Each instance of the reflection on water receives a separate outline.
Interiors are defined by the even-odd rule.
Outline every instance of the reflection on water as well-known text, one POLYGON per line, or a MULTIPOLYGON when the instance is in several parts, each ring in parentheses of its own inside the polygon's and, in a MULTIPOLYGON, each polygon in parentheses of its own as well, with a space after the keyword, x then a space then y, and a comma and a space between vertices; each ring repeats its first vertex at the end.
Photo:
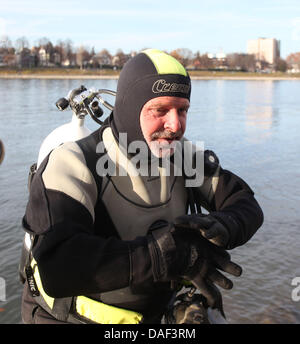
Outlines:
MULTIPOLYGON (((290 81, 244 81, 206 80, 193 82, 192 89, 191 107, 188 117, 186 136, 193 141, 204 141, 205 148, 215 150, 223 167, 232 171, 246 180, 253 189, 265 215, 264 225, 247 244, 230 252, 234 260, 243 267, 243 275, 239 278, 233 278, 234 290, 223 292, 225 312, 229 321, 233 323, 300 323, 300 303, 291 300, 291 282, 293 278, 300 275, 300 218, 299 214, 300 194, 299 190, 300 170, 299 148, 300 108, 300 82, 290 81)), ((29 166, 36 161, 40 144, 51 130, 69 121, 71 117, 70 112, 58 112, 54 104, 58 98, 66 95, 68 91, 83 84, 88 87, 105 88, 116 90, 116 80, 0 80, 0 137, 6 146, 6 156, 0 168, 0 231, 1 235, 0 248, 0 277, 5 279, 7 287, 7 302, 0 302, 0 308, 6 308, 0 315, 0 323, 17 323, 21 321, 20 314, 21 287, 17 272, 23 233, 21 226, 21 219, 25 209, 27 200, 27 178, 29 166)), ((87 126, 94 131, 98 125, 87 119, 87 126)))
POLYGON ((273 99, 274 95, 274 88, 276 84, 274 81, 266 81, 262 82, 251 82, 246 85, 246 99, 245 106, 246 104, 245 114, 246 118, 245 121, 247 137, 250 143, 261 143, 267 138, 271 135, 271 129, 273 121, 273 118, 277 109, 274 109, 273 99))
POLYGON ((215 102, 216 100, 216 121, 219 122, 223 122, 224 120, 225 111, 224 102, 224 98, 225 94, 224 90, 225 86, 224 82, 221 80, 217 80, 216 83, 215 102))

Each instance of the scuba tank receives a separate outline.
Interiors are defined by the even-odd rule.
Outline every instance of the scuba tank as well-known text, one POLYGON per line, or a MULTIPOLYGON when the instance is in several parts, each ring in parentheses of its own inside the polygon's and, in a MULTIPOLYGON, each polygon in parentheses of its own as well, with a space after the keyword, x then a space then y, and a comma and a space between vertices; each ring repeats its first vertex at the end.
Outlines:
POLYGON ((113 91, 103 89, 101 90, 95 90, 93 89, 87 90, 85 86, 80 86, 80 87, 70 91, 66 98, 60 98, 56 103, 57 108, 61 111, 66 110, 69 106, 72 110, 73 114, 71 122, 61 126, 52 131, 44 140, 40 148, 37 164, 37 169, 43 160, 54 148, 67 141, 76 141, 85 137, 91 134, 91 130, 84 126, 85 117, 88 113, 98 124, 103 125, 103 122, 98 119, 103 115, 103 109, 99 106, 99 102, 112 111, 114 107, 100 97, 101 92, 102 93, 113 95, 117 94, 113 91))
MULTIPOLYGON (((37 163, 35 163, 30 167, 28 179, 28 187, 29 193, 32 180, 38 168, 46 156, 55 148, 65 142, 79 140, 91 134, 91 130, 84 125, 85 117, 86 115, 90 115, 94 121, 101 125, 104 123, 99 119, 104 113, 99 103, 103 105, 112 112, 113 106, 102 98, 100 94, 107 94, 115 96, 116 92, 111 90, 101 89, 97 90, 93 89, 87 89, 84 85, 72 90, 68 93, 67 97, 61 98, 56 102, 56 106, 60 112, 70 108, 73 113, 71 121, 55 129, 46 137, 42 143, 39 151, 37 163)), ((26 232, 23 241, 23 246, 19 268, 20 279, 23 284, 26 279, 26 267, 29 261, 34 242, 34 236, 26 232)), ((4 154, 4 147, 2 150, 2 141, 0 148, 1 155, 4 154)))

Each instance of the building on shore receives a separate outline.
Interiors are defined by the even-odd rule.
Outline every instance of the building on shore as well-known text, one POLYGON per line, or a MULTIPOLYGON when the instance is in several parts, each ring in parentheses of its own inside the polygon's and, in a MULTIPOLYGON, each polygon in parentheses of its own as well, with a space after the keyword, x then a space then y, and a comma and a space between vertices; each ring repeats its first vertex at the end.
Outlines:
POLYGON ((253 54, 258 62, 265 62, 273 66, 280 57, 280 41, 277 40, 273 38, 259 38, 254 40, 249 40, 247 43, 247 54, 253 54))

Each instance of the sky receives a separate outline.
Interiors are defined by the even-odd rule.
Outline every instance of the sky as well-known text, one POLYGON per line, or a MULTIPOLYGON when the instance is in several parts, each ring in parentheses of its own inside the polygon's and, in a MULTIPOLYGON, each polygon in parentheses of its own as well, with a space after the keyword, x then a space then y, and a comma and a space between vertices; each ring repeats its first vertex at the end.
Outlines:
POLYGON ((187 48, 193 52, 208 53, 247 53, 247 40, 261 37, 278 39, 281 43, 281 55, 284 59, 291 53, 300 51, 300 0, 294 0, 281 1, 275 0, 254 0, 250 1, 236 0, 180 0, 116 0, 110 1, 92 0, 0 0, 0 37, 8 36, 13 44, 19 38, 25 36, 31 46, 35 45, 40 38, 47 37, 54 45, 60 40, 71 39, 75 48, 83 46, 89 49, 94 48, 96 52, 106 48, 112 55, 120 48, 126 53, 133 51, 139 51, 145 48, 155 48, 164 50, 169 52, 178 48, 187 48))

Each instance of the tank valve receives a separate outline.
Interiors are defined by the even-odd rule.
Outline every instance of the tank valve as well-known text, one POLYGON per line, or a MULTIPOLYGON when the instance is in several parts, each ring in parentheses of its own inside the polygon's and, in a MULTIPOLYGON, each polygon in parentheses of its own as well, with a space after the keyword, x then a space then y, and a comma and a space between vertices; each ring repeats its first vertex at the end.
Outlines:
POLYGON ((64 111, 69 105, 69 101, 65 98, 60 98, 56 103, 57 108, 61 111, 64 111))

